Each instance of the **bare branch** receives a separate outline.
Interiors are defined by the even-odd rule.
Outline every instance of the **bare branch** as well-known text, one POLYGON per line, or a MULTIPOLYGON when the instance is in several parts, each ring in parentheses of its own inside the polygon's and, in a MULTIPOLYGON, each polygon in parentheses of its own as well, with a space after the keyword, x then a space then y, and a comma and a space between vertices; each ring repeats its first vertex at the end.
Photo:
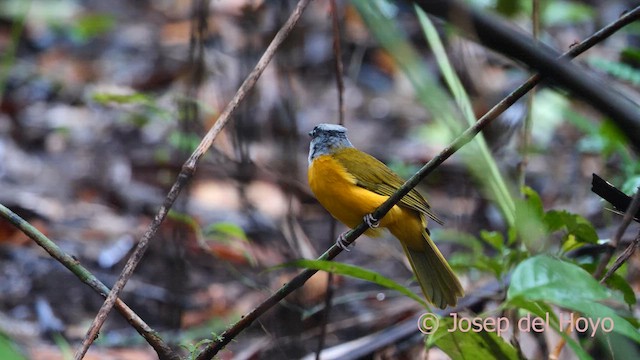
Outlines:
MULTIPOLYGON (((40 246, 55 259, 68 269, 82 281, 102 296, 106 298, 109 291, 109 288, 101 282, 88 270, 81 265, 78 260, 66 253, 52 241, 30 224, 0 203, 0 215, 22 231, 25 234, 40 246)), ((167 346, 154 330, 150 327, 120 299, 115 302, 115 307, 121 314, 147 341, 155 350, 160 359, 166 359, 177 360, 181 358, 167 346)))
POLYGON ((298 21, 303 11, 311 0, 301 0, 289 18, 275 36, 254 68, 240 87, 232 99, 227 105, 213 126, 204 137, 198 146, 183 166, 179 175, 168 194, 163 204, 139 242, 135 250, 128 260, 122 272, 91 325, 85 337, 81 346, 76 353, 74 359, 79 360, 83 358, 92 341, 96 337, 108 314, 114 306, 115 301, 141 260, 149 245, 151 239, 155 234, 183 187, 188 183, 195 171, 198 161, 208 150, 219 133, 230 120, 233 113, 255 84, 273 57, 276 51, 288 36, 298 21))

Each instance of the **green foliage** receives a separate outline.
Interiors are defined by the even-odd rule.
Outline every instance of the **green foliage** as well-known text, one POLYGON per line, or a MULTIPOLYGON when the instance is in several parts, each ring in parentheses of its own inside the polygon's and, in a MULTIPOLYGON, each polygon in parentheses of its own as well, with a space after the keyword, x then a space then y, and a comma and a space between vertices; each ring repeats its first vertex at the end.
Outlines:
MULTIPOLYGON (((594 262, 577 265, 565 259, 535 254, 551 252, 559 256, 588 244, 596 244, 599 239, 593 226, 584 216, 560 209, 545 209, 541 198, 532 188, 522 188, 523 199, 515 198, 514 187, 500 172, 492 155, 487 149, 483 139, 479 137, 460 151, 476 181, 501 211, 507 231, 480 231, 478 236, 450 231, 434 231, 433 239, 457 243, 457 250, 448 259, 453 268, 470 270, 489 273, 502 280, 511 274, 507 298, 500 309, 514 308, 529 316, 544 317, 548 328, 557 331, 581 360, 590 358, 583 345, 562 331, 567 325, 567 320, 554 313, 554 306, 577 311, 580 315, 593 320, 610 318, 614 327, 611 331, 638 342, 640 337, 633 318, 627 314, 617 313, 609 304, 615 302, 633 305, 636 301, 635 293, 623 277, 615 274, 606 282, 612 291, 598 283, 586 269, 596 267, 594 262)), ((446 144, 466 126, 476 122, 467 95, 448 60, 437 31, 426 15, 417 8, 418 18, 448 90, 443 90, 434 76, 426 71, 422 57, 411 45, 404 33, 394 22, 397 12, 393 4, 385 1, 354 1, 355 5, 375 38, 393 59, 414 88, 417 100, 421 102, 434 120, 423 138, 434 144, 446 144)), ((629 149, 625 135, 610 121, 595 123, 582 117, 572 109, 572 103, 561 94, 551 90, 542 90, 538 95, 532 117, 535 121, 532 149, 543 149, 555 139, 558 127, 568 120, 587 135, 580 143, 581 149, 606 156, 612 155, 621 160, 629 193, 640 183, 640 165, 629 149)), ((438 346, 453 358, 518 358, 518 351, 494 333, 446 331, 447 318, 429 339, 429 344, 438 346)), ((570 1, 541 1, 541 23, 548 25, 565 25, 589 20, 593 13, 591 7, 570 1)), ((479 6, 492 6, 501 13, 515 16, 531 12, 531 2, 526 0, 506 1, 468 0, 479 6)), ((633 84, 640 84, 640 71, 623 63, 595 61, 592 65, 633 84)), ((640 62, 640 52, 627 50, 626 57, 640 62)), ((329 264, 313 268, 336 272, 329 264)), ((379 280, 369 274, 358 278, 375 282, 379 280)), ((400 171, 411 172, 408 168, 396 167, 400 171)))
POLYGON ((596 244, 598 240, 597 233, 589 221, 580 215, 569 213, 568 211, 560 210, 562 211, 551 210, 544 214, 543 222, 546 226, 547 233, 550 233, 561 230, 564 232, 562 247, 563 252, 569 251, 588 243, 596 244))
POLYGON ((69 36, 75 41, 80 43, 84 43, 89 41, 96 37, 97 37, 106 33, 113 29, 116 23, 115 19, 113 16, 105 14, 89 14, 79 18, 73 23, 72 23, 68 29, 69 36))
POLYGON ((457 232, 435 232, 433 237, 439 241, 454 242, 466 247, 469 251, 458 251, 454 253, 448 258, 448 262, 455 268, 467 270, 477 270, 483 272, 490 273, 498 279, 502 279, 513 267, 521 261, 529 256, 528 252, 515 248, 510 247, 504 237, 500 232, 482 230, 479 237, 475 237, 469 234, 465 234, 457 232), (485 252, 487 245, 490 250, 485 252))
POLYGON ((191 153, 196 149, 200 142, 201 138, 198 134, 181 132, 182 131, 174 131, 169 134, 168 142, 175 148, 185 153, 191 153))
MULTIPOLYGON (((520 359, 517 349, 507 342, 495 332, 481 331, 464 331, 454 325, 452 317, 447 317, 439 321, 439 326, 435 333, 428 337, 427 346, 436 346, 446 353, 452 359, 468 359, 472 358, 481 360, 485 359, 490 360, 496 359, 513 360, 520 359)), ((476 328, 482 329, 484 326, 476 328)))
MULTIPOLYGON (((592 275, 577 265, 544 255, 539 255, 524 261, 516 267, 512 275, 510 284, 507 294, 507 305, 527 309, 531 306, 526 303, 540 301, 576 311, 587 316, 594 321, 610 318, 613 323, 611 331, 617 332, 630 338, 640 343, 640 333, 636 327, 609 307, 600 302, 607 301, 613 301, 620 302, 621 299, 595 280, 592 275)), ((559 326, 569 326, 566 319, 559 319, 559 326)))
MULTIPOLYGON (((540 0, 541 12, 541 25, 546 26, 569 25, 591 21, 594 15, 594 10, 589 6, 576 1, 564 1, 540 0)), ((477 6, 493 9, 504 16, 512 18, 520 16, 525 16, 530 17, 532 12, 532 0, 466 0, 477 6)))
MULTIPOLYGON (((508 224, 512 226, 514 219, 514 202, 508 184, 498 168, 495 160, 490 152, 482 134, 478 134, 470 144, 463 151, 467 164, 481 184, 485 187, 485 191, 493 198, 501 210, 508 224)), ((428 42, 438 63, 441 72, 457 105, 464 117, 468 126, 475 124, 476 120, 472 106, 468 95, 449 60, 437 30, 428 17, 419 7, 415 6, 417 15, 428 42)), ((460 125, 456 123, 449 129, 454 133, 459 132, 460 125)), ((450 114, 450 118, 454 118, 455 114, 450 114)))
POLYGON ((592 57, 587 61, 590 65, 607 73, 612 76, 617 78, 621 80, 629 82, 634 85, 640 85, 640 70, 637 69, 627 64, 617 61, 613 61, 601 58, 592 57))
POLYGON ((568 1, 545 1, 546 5, 543 10, 542 19, 543 24, 547 26, 562 25, 567 25, 575 23, 581 23, 591 21, 595 11, 589 6, 578 2, 568 1))
POLYGON ((139 127, 143 127, 153 119, 155 118, 163 120, 171 120, 172 116, 170 112, 157 104, 157 100, 152 96, 139 92, 131 92, 125 93, 101 91, 102 92, 94 92, 90 95, 90 99, 100 105, 111 107, 118 107, 130 115, 127 120, 132 124, 139 127))
POLYGON ((356 266, 332 261, 300 259, 295 261, 289 262, 278 267, 291 266, 319 270, 372 282, 386 288, 397 291, 414 300, 424 307, 428 309, 429 307, 422 298, 406 287, 401 285, 390 279, 376 272, 356 266))
POLYGON ((213 238, 222 241, 228 241, 232 240, 239 239, 243 241, 248 241, 247 235, 241 227, 234 223, 228 222, 218 222, 210 225, 206 227, 204 231, 204 235, 209 238, 213 238))
MULTIPOLYGON (((212 343, 215 340, 207 339, 203 339, 194 344, 192 343, 184 344, 180 344, 180 348, 181 347, 188 351, 189 354, 187 358, 190 360, 194 360, 198 358, 197 357, 201 349, 202 348, 212 343)), ((218 335, 214 334, 211 335, 214 339, 218 338, 218 335)))
POLYGON ((546 240, 553 234, 557 232, 562 232, 562 251, 565 252, 575 249, 586 244, 592 244, 597 243, 598 239, 596 231, 588 220, 578 214, 574 214, 564 210, 554 210, 544 211, 541 200, 536 192, 528 187, 524 187, 523 192, 527 198, 517 202, 516 211, 517 216, 516 225, 519 234, 525 243, 530 249, 539 250, 546 240))
POLYGON ((53 335, 53 339, 56 345, 60 350, 63 359, 65 360, 69 360, 74 359, 72 346, 69 343, 60 333, 54 333, 53 335))
POLYGON ((5 334, 0 333, 0 359, 13 360, 25 360, 27 359, 18 349, 17 345, 10 339, 4 335, 5 334))
POLYGON ((451 231, 435 231, 433 237, 439 241, 454 242, 465 247, 468 251, 458 251, 451 255, 449 261, 452 266, 462 269, 473 269, 489 273, 500 279, 533 253, 539 252, 543 249, 549 247, 549 240, 554 234, 559 234, 562 242, 559 250, 563 253, 585 245, 597 243, 598 237, 593 227, 588 220, 581 216, 564 210, 554 210, 544 211, 541 199, 533 189, 526 187, 522 190, 526 198, 516 200, 516 217, 515 226, 509 230, 506 238, 501 232, 481 230, 478 237, 451 231), (525 247, 518 246, 521 242, 525 247))
MULTIPOLYGON (((208 248, 207 243, 209 241, 225 244, 230 244, 236 241, 249 242, 247 235, 241 227, 231 222, 222 222, 212 223, 203 229, 195 218, 188 214, 180 213, 170 209, 168 216, 169 218, 175 221, 180 222, 188 226, 194 233, 199 244, 204 248, 208 248)), ((248 251, 243 251, 242 254, 251 264, 257 263, 255 259, 248 251)))
MULTIPOLYGON (((637 300, 634 291, 629 284, 620 274, 624 274, 625 272, 626 265, 624 265, 617 271, 619 272, 613 274, 606 280, 606 284, 610 289, 619 291, 623 296, 625 303, 631 306, 635 305, 637 300)), ((590 263, 579 265, 589 273, 594 273, 596 269, 596 264, 590 263)))

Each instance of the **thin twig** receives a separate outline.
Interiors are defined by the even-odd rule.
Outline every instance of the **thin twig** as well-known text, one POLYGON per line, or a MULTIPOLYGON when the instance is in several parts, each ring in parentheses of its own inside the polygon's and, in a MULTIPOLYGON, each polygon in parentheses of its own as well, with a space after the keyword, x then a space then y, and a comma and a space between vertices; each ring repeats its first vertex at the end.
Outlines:
POLYGON ((142 237, 133 253, 129 258, 118 280, 115 284, 90 327, 80 348, 75 355, 75 360, 81 360, 90 346, 90 340, 96 337, 106 318, 121 291, 141 260, 149 245, 151 239, 155 234, 181 190, 188 182, 194 174, 198 161, 208 150, 217 136, 228 122, 239 104, 253 87, 273 57, 276 51, 284 41, 298 21, 303 11, 311 0, 301 0, 289 18, 275 36, 254 68, 245 80, 218 118, 216 122, 204 137, 198 146, 183 166, 181 171, 158 212, 142 237))
MULTIPOLYGON (((324 349, 326 337, 327 328, 330 317, 332 306, 332 301, 334 293, 334 280, 335 278, 333 273, 330 272, 328 273, 324 307, 320 332, 318 339, 318 345, 315 356, 316 360, 320 360, 322 351, 324 349)), ((332 242, 336 237, 337 221, 332 218, 329 233, 329 238, 332 242)))
MULTIPOLYGON (((81 265, 78 260, 66 253, 55 243, 26 221, 0 203, 0 216, 4 218, 15 226, 40 246, 56 260, 68 269, 82 281, 103 297, 107 297, 109 288, 101 282, 88 270, 81 265)), ((165 344, 158 334, 150 327, 119 298, 115 304, 115 307, 121 314, 147 341, 156 351, 160 359, 166 359, 177 360, 181 358, 177 354, 173 352, 169 346, 165 344)))
MULTIPOLYGON (((622 222, 618 228, 598 266, 593 276, 597 279, 601 277, 613 254, 620 246, 620 240, 629 225, 634 218, 634 216, 640 208, 640 187, 638 187, 633 197, 631 203, 624 214, 622 222)), ((612 267, 606 274, 605 276, 600 279, 600 283, 604 283, 617 268, 612 267)), ((629 249, 634 247, 635 241, 626 248, 629 249)), ((620 256, 616 261, 620 260, 620 256)))
MULTIPOLYGON (((526 170, 529 160, 529 155, 533 122, 533 111, 536 89, 532 89, 527 98, 527 112, 525 116, 522 132, 520 148, 521 159, 518 165, 518 183, 522 193, 522 190, 526 184, 526 170)), ((539 0, 532 0, 532 35, 533 41, 537 44, 539 40, 540 24, 539 16, 540 12, 539 0)))
MULTIPOLYGON (((407 193, 450 156, 467 143, 493 120, 524 95, 540 81, 543 77, 539 75, 534 75, 492 108, 472 126, 459 136, 408 180, 371 215, 380 220, 407 193)), ((301 286, 318 271, 314 269, 306 269, 299 274, 264 301, 223 332, 216 341, 210 344, 197 356, 197 360, 211 359, 215 355, 239 334, 263 314, 285 297, 301 286)), ((632 22, 640 16, 640 6, 603 28, 579 44, 572 48, 562 56, 570 59, 577 56, 596 44, 610 36, 624 26, 632 22)), ((348 232, 345 236, 346 243, 350 244, 367 230, 368 226, 362 221, 357 227, 348 232)), ((331 260, 343 251, 338 246, 334 245, 318 258, 318 260, 331 260)))
MULTIPOLYGON (((330 11, 332 19, 332 25, 333 45, 336 83, 338 98, 338 111, 339 115, 338 120, 338 125, 344 125, 345 118, 344 95, 343 66, 341 52, 340 32, 338 8, 335 0, 330 0, 330 11)), ((325 345, 328 322, 329 322, 332 305, 332 301, 334 292, 334 273, 328 273, 325 297, 325 306, 322 319, 320 333, 318 337, 318 345, 315 358, 320 360, 322 351, 325 345)), ((329 232, 330 239, 335 239, 337 223, 335 219, 331 218, 330 222, 331 224, 329 232)))
POLYGON ((338 8, 336 4, 336 0, 330 0, 330 6, 332 18, 333 47, 335 59, 334 60, 336 81, 338 93, 338 107, 339 113, 338 124, 344 125, 345 108, 344 101, 344 95, 343 66, 341 50, 338 8))
POLYGON ((635 251, 640 245, 640 231, 639 233, 629 246, 626 248, 616 260, 612 266, 607 272, 600 282, 605 282, 616 270, 622 266, 635 251))

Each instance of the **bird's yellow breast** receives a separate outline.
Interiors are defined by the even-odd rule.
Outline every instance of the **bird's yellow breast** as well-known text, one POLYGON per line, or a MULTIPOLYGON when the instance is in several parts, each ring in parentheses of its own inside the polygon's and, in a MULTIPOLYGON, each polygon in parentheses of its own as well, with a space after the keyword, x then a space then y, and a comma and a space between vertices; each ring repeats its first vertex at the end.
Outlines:
MULTIPOLYGON (((389 197, 377 194, 356 185, 358 181, 339 162, 330 155, 321 155, 314 159, 308 168, 308 176, 310 187, 323 207, 337 219, 349 227, 354 228, 360 223, 365 215, 372 212, 389 197)), ((394 222, 400 211, 399 207, 395 206, 382 220, 380 226, 385 227, 394 222)), ((366 234, 370 236, 377 235, 375 229, 369 229, 366 234)))

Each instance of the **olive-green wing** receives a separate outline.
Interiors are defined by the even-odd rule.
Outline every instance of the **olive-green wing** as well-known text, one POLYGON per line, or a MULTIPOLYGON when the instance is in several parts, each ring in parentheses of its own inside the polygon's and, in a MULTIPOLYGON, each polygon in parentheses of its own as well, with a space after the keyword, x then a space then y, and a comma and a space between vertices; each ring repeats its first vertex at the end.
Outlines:
MULTIPOLYGON (((397 191, 397 189, 403 185, 405 181, 393 172, 383 163, 372 156, 354 148, 347 148, 333 154, 334 158, 338 160, 356 179, 357 185, 361 187, 381 195, 390 196, 397 191)), ((442 225, 442 221, 431 211, 429 204, 417 190, 413 189, 401 199, 400 205, 425 214, 436 222, 442 225)))

